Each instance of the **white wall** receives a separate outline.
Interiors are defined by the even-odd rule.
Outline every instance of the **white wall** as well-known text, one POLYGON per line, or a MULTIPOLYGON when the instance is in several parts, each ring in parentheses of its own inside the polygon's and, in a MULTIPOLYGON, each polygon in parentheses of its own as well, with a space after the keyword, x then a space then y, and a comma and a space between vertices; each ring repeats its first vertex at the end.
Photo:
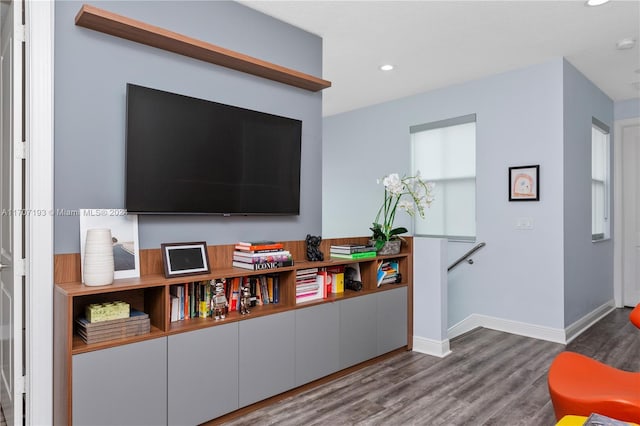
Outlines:
MULTIPOLYGON (((409 126, 473 113, 477 115, 477 242, 485 241, 488 245, 474 256, 475 265, 462 265, 449 275, 449 327, 474 313, 554 328, 564 328, 563 261, 563 59, 557 58, 545 63, 443 89, 325 118, 323 128, 323 236, 366 235, 382 199, 381 187, 375 179, 391 172, 408 173, 410 169, 409 126), (541 176, 541 200, 537 202, 508 202, 507 185, 508 166, 539 164, 541 176), (533 218, 534 229, 529 231, 515 230, 515 222, 520 216, 533 218)), ((451 260, 470 248, 471 244, 449 244, 449 255, 451 260)), ((410 219, 400 213, 396 224, 410 226, 410 219)))
MULTIPOLYGON (((606 124, 613 132, 613 102, 570 64, 565 61, 564 72, 564 190, 565 194, 564 199, 564 308, 565 326, 569 326, 590 312, 613 299, 613 239, 591 243, 591 140, 592 116, 606 124)), ((611 155, 611 165, 613 165, 613 155, 611 155)))
POLYGON ((617 120, 624 120, 624 119, 640 117, 640 98, 634 98, 626 100, 622 101, 619 101, 614 104, 614 118, 617 122, 617 120))
POLYGON ((441 357, 446 356, 449 352, 447 308, 448 289, 447 266, 447 243, 446 239, 415 237, 413 241, 414 258, 413 279, 413 350, 441 357))

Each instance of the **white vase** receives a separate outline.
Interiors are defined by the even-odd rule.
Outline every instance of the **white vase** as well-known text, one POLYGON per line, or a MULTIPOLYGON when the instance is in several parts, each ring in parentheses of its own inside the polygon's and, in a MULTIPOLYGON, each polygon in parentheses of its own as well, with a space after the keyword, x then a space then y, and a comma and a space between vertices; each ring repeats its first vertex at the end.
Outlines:
POLYGON ((88 286, 99 286, 112 284, 114 279, 114 263, 112 238, 110 229, 88 229, 86 236, 84 249, 83 272, 83 283, 88 286))

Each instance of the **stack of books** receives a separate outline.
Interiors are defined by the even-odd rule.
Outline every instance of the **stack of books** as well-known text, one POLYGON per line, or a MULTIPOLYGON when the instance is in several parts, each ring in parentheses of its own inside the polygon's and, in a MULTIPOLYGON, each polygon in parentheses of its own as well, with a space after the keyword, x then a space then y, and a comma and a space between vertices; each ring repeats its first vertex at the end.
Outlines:
POLYGON ((346 244, 342 245, 330 245, 330 255, 332 258, 349 259, 360 259, 371 258, 376 257, 376 250, 374 246, 367 245, 351 244, 346 244))
POLYGON ((383 284, 400 282, 399 281, 401 277, 399 271, 399 266, 397 261, 389 260, 387 261, 383 261, 378 264, 377 271, 377 287, 381 286, 383 284))
POLYGON ((280 278, 278 274, 268 274, 264 275, 259 275, 257 278, 257 293, 259 297, 257 297, 261 304, 274 304, 279 303, 280 299, 280 291, 279 282, 280 278))
POLYGON ((242 284, 249 286, 250 292, 250 306, 259 306, 269 304, 279 303, 280 299, 280 278, 278 274, 262 274, 257 276, 245 277, 236 277, 225 280, 225 292, 229 305, 229 312, 236 311, 240 311, 241 305, 240 301, 241 295, 241 288, 242 284))
POLYGON ((90 344, 98 343, 115 339, 130 337, 146 334, 150 332, 150 322, 149 315, 143 312, 131 308, 129 317, 95 322, 91 322, 84 316, 76 318, 76 331, 85 343, 90 344))
POLYGON ((296 271, 296 303, 300 303, 324 298, 326 289, 324 285, 324 280, 322 276, 318 275, 319 269, 314 267, 312 268, 307 268, 296 271))
POLYGON ((251 242, 236 242, 233 258, 232 266, 245 269, 254 270, 263 270, 279 268, 280 267, 293 266, 294 262, 291 253, 284 249, 283 244, 273 241, 255 241, 251 242))
POLYGON ((186 319, 195 318, 206 318, 212 315, 210 308, 213 295, 213 290, 209 281, 203 281, 201 282, 195 282, 173 285, 170 288, 171 310, 170 321, 173 322, 186 319))

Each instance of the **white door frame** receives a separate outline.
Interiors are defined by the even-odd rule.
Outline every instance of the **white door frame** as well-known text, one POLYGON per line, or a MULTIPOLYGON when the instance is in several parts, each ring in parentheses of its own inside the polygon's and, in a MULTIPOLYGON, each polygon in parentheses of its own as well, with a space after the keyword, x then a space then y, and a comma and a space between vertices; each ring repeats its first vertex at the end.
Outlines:
POLYGON ((25 136, 23 131, 24 113, 23 115, 24 96, 23 45, 24 41, 23 22, 24 1, 14 0, 8 3, 3 19, 0 38, 2 61, 2 106, 3 126, 2 133, 3 191, 4 200, 1 206, 9 211, 3 211, 2 242, 2 254, 0 258, 2 264, 2 325, 3 331, 2 346, 1 391, 2 406, 7 426, 22 425, 24 417, 23 399, 25 390, 24 381, 24 316, 25 308, 23 288, 25 271, 23 259, 23 250, 24 246, 22 213, 13 214, 22 210, 24 189, 22 178, 24 167, 23 157, 25 136))
POLYGON ((640 117, 632 118, 614 121, 614 299, 616 307, 623 307, 623 302, 622 297, 623 293, 622 270, 623 265, 622 260, 622 193, 621 189, 622 179, 622 157, 621 152, 623 128, 630 125, 640 125, 640 117))
POLYGON ((33 212, 46 212, 45 215, 27 215, 25 244, 27 261, 26 276, 26 404, 25 410, 26 425, 38 425, 53 424, 53 274, 53 221, 54 217, 53 202, 53 93, 54 1, 25 0, 26 46, 25 58, 27 135, 26 194, 26 210, 33 212))

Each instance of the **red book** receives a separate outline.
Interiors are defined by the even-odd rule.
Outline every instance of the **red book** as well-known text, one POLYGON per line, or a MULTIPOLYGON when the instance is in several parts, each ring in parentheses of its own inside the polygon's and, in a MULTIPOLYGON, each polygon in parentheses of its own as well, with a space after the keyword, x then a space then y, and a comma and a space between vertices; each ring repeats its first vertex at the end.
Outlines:
POLYGON ((256 241, 254 242, 238 242, 235 246, 235 250, 250 251, 273 250, 282 250, 284 246, 282 243, 278 243, 273 241, 256 241))
POLYGON ((240 289, 240 278, 235 276, 232 280, 231 298, 228 300, 229 306, 229 310, 230 312, 238 310, 239 295, 240 289))
POLYGON ((184 319, 188 319, 190 318, 189 299, 189 284, 187 283, 188 284, 184 284, 185 293, 184 302, 184 319))

